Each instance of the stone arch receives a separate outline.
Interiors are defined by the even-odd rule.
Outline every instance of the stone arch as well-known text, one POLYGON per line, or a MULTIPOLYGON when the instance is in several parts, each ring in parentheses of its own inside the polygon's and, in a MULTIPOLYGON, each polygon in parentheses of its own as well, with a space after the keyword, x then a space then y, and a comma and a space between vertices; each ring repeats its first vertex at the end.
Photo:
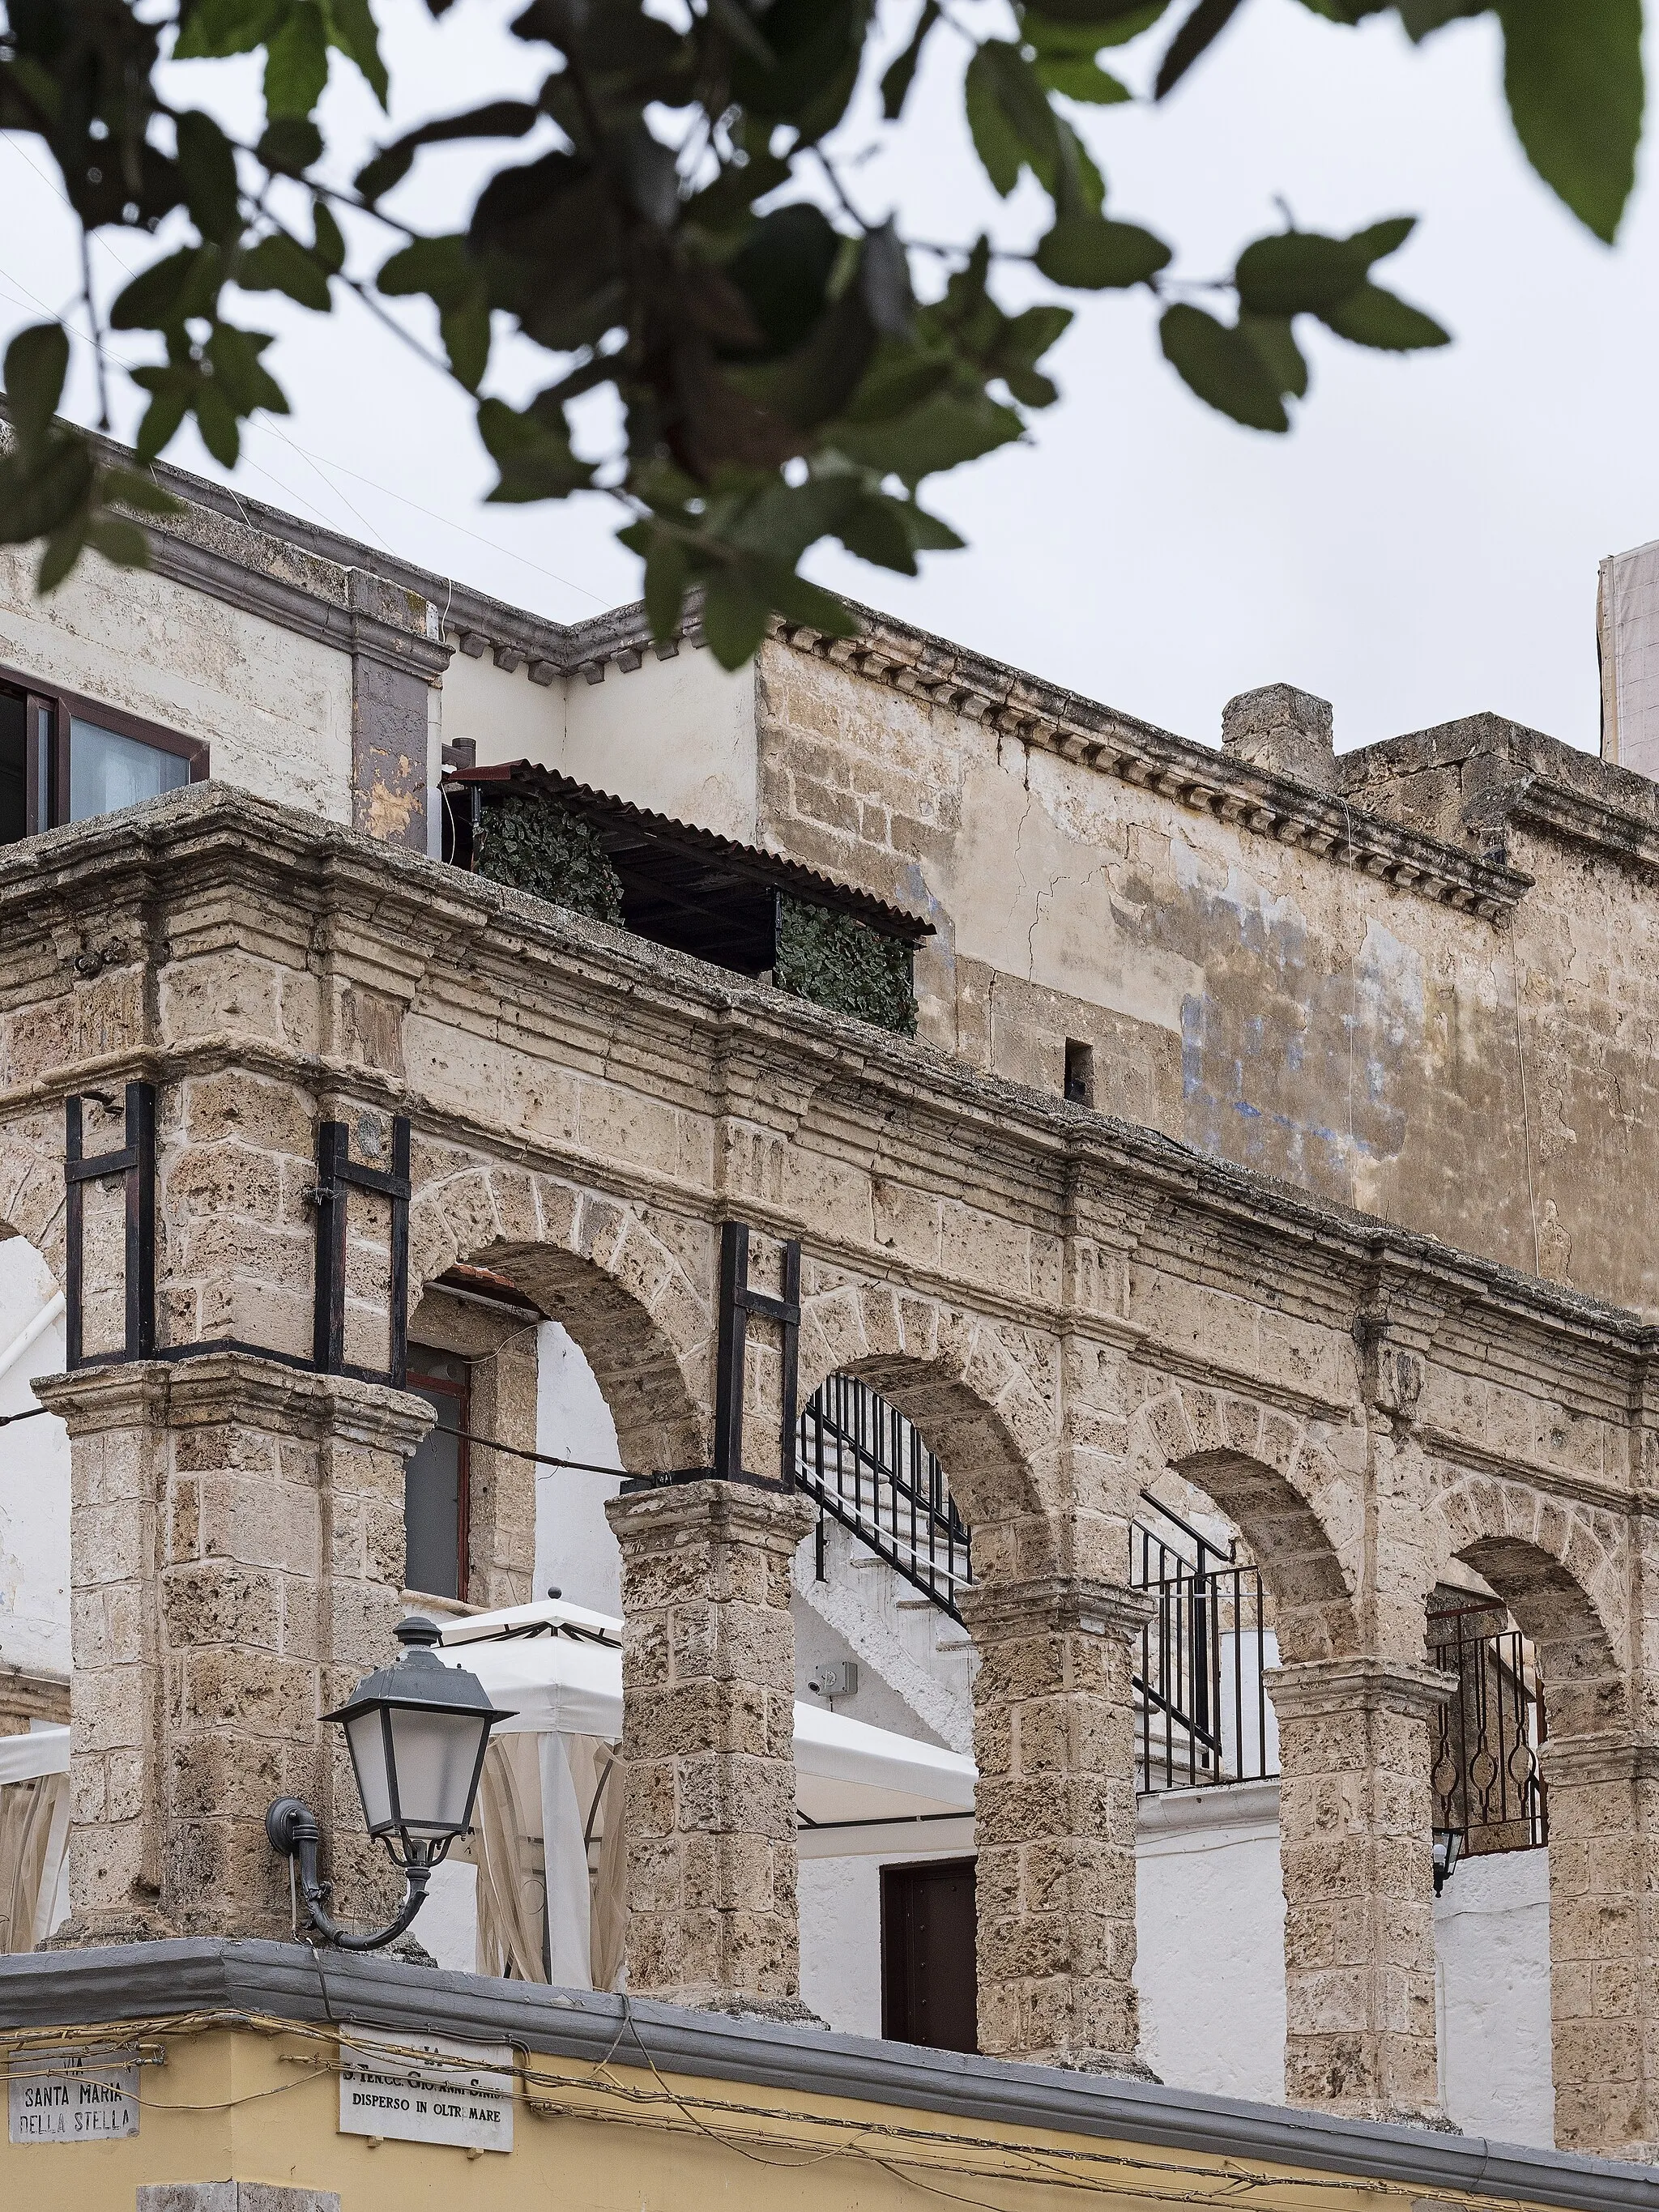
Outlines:
POLYGON ((415 1160, 415 1193, 410 1209, 410 1309, 428 1285, 456 1262, 486 1267, 505 1277, 569 1334, 587 1359, 615 1420, 623 1463, 629 1473, 662 1472, 708 1465, 710 1451, 713 1316, 709 1292, 716 1231, 700 1224, 689 1241, 684 1225, 653 1218, 650 1210, 559 1180, 450 1152, 441 1159, 415 1160), (690 1267, 682 1254, 688 1241, 694 1254, 690 1267))
POLYGON ((1243 1395, 1206 1390, 1161 1377, 1161 1387, 1141 1404, 1131 1425, 1132 1463, 1146 1470, 1167 1467, 1205 1492, 1238 1528, 1259 1565, 1272 1603, 1282 1662, 1291 1663, 1348 1656, 1359 1648, 1354 1575, 1343 1559, 1343 1538, 1353 1551, 1362 1523, 1364 1491, 1307 1420, 1243 1395))
POLYGON ((52 1115, 37 1115, 9 1125, 0 1134, 0 1241, 23 1237, 43 1258, 57 1288, 64 1280, 64 1147, 61 1107, 52 1115))
POLYGON ((1526 1483, 1448 1470, 1435 1498, 1431 1525, 1436 1576, 1455 1559, 1483 1577, 1509 1609, 1538 1653, 1551 1738, 1591 1736, 1620 1726, 1629 1717, 1624 1652, 1629 1631, 1623 1564, 1624 1534, 1613 1514, 1540 1492, 1526 1483))
MULTIPOLYGON (((1042 1373, 1042 1347, 1011 1346, 993 1323, 939 1301, 883 1285, 842 1280, 805 1291, 802 1317, 799 1394, 804 1405, 830 1375, 842 1372, 866 1382, 911 1422, 944 1466, 952 1494, 975 1535, 976 1571, 996 1571, 1014 1530, 1042 1520, 1059 1458, 1058 1413, 1050 1378, 1042 1373)), ((1021 1557, 1018 1572, 1042 1571, 1037 1562, 1021 1557)))

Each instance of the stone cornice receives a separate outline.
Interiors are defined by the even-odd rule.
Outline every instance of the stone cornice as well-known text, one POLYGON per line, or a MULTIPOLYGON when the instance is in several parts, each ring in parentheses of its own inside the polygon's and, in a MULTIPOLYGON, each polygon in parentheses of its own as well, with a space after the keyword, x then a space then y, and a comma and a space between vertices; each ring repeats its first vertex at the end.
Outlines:
POLYGON ((1435 2203, 1469 2197, 1564 2208, 1562 2212, 1659 2212, 1659 2176, 1654 2167, 1170 2088, 1162 2085, 874 2041, 769 2021, 735 2019, 634 1999, 421 1968, 385 1957, 313 1954, 302 1944, 198 1939, 0 1957, 0 2030, 12 2038, 62 2027, 217 2015, 227 2029, 324 2021, 477 2042, 499 2042, 580 2063, 744 2083, 787 2093, 951 2117, 981 2125, 1042 2130, 1194 2155, 1358 2176, 1435 2203))
MULTIPOLYGON (((855 1086, 860 1116, 887 1149, 898 1136, 943 1184, 1000 1168, 1060 1221, 1081 1188, 1128 1194, 1149 1220, 1203 1217, 1242 1246, 1273 1248, 1289 1279, 1363 1307, 1381 1275, 1407 1281, 1458 1317, 1460 1329, 1504 1341, 1524 1334, 1552 1367, 1588 1376, 1628 1407, 1637 1370, 1659 1350, 1659 1332, 1637 1316, 1194 1152, 1171 1139, 974 1070, 940 1049, 881 1032, 509 890, 224 786, 206 782, 121 814, 27 841, 0 854, 0 939, 17 964, 17 984, 0 987, 0 1007, 42 998, 39 946, 83 911, 149 917, 153 963, 168 958, 161 933, 191 923, 215 941, 240 933, 239 915, 269 914, 280 935, 296 943, 365 944, 380 961, 401 956, 428 971, 459 960, 470 985, 518 1005, 545 987, 591 1021, 611 1054, 693 1048, 713 1067, 724 1054, 846 1101, 855 1086)), ((307 1072, 349 1093, 421 1107, 394 1079, 369 1068, 307 1060, 307 1072)), ((157 1069, 155 1047, 138 1037, 99 1054, 100 1079, 157 1069)), ((0 1097, 13 1112, 53 1094, 39 1082, 0 1097)), ((270 1054, 295 1064, 293 1051, 250 1036, 248 1065, 270 1054)), ((757 1226, 787 1233, 793 1225, 757 1201, 749 1208, 757 1226)), ((495 1129, 484 1140, 522 1151, 518 1138, 495 1129)), ((215 1048, 234 1057, 243 1043, 228 1034, 215 1048)), ((204 1047, 200 1036, 180 1047, 186 1058, 204 1047)))
POLYGON ((804 625, 781 626, 776 633, 791 646, 1089 768, 1154 793, 1193 812, 1209 814, 1425 896, 1496 921, 1508 915, 1532 884, 1531 878, 1277 773, 1164 731, 866 608, 855 606, 861 633, 851 640, 830 639, 804 625))

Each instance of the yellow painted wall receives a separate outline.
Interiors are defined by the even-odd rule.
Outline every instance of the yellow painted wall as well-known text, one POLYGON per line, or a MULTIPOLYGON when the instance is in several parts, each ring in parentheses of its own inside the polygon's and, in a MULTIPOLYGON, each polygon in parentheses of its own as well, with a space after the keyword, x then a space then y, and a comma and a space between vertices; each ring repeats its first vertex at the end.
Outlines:
POLYGON ((142 2119, 139 2136, 106 2143, 0 2145, 0 2203, 13 2212, 133 2212, 136 2188, 144 2182, 239 2179, 338 2191, 343 2212, 913 2212, 955 2202, 1003 2212, 1071 2212, 1106 2199, 1136 2208, 1245 2202, 1267 2212, 1409 2212, 1413 2192, 1377 2183, 1200 2154, 652 2072, 638 2063, 608 2068, 531 2054, 524 2062, 513 2153, 502 2155, 339 2135, 337 2049, 327 2034, 271 2025, 268 2030, 210 2027, 145 2035, 166 2047, 167 2063, 141 2071, 142 2119))

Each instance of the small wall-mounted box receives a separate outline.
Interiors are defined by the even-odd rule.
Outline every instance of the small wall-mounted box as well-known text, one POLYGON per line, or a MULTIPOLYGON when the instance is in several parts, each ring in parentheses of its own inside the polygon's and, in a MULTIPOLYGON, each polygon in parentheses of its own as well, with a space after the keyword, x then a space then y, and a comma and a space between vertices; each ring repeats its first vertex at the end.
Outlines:
POLYGON ((850 1661, 823 1662, 808 1679, 808 1688, 826 1700, 850 1697, 857 1692, 859 1670, 856 1662, 850 1661))

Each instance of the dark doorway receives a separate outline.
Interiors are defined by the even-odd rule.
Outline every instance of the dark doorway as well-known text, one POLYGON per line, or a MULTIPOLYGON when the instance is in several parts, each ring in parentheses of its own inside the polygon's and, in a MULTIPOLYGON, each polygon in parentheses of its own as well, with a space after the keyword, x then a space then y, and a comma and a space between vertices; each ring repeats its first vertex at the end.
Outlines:
POLYGON ((437 1421, 405 1465, 406 1589, 435 1596, 463 1600, 466 1595, 468 1548, 467 1447, 463 1433, 471 1426, 467 1363, 461 1358, 413 1343, 409 1346, 407 1389, 433 1405, 437 1421))
POLYGON ((886 2039, 939 2049, 977 2051, 975 1891, 975 1862, 964 1859, 882 1869, 882 1942, 883 2033, 886 2039))

